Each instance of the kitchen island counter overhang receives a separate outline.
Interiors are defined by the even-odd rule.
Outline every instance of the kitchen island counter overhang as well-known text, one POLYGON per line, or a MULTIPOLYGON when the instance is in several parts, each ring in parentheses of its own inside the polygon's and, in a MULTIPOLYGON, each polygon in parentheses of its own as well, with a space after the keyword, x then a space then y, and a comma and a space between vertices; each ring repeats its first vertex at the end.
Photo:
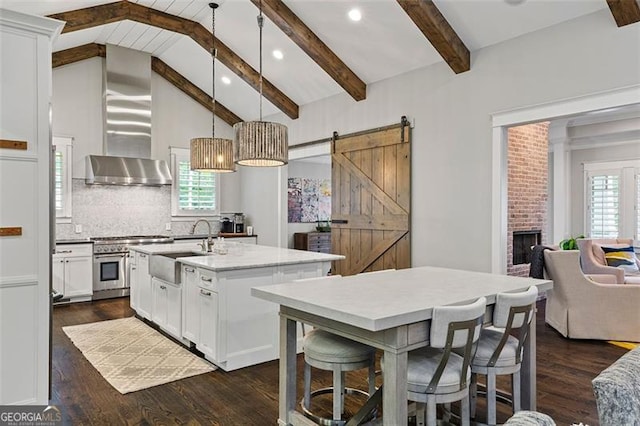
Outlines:
POLYGON ((152 322, 187 346, 193 346, 204 354, 205 358, 224 370, 229 371, 279 358, 279 326, 277 305, 251 296, 251 288, 309 278, 325 276, 330 272, 332 260, 343 260, 345 256, 239 243, 225 243, 226 254, 210 253, 202 253, 197 243, 180 244, 179 250, 174 243, 132 247, 131 276, 131 305, 138 315, 152 322), (176 280, 158 276, 149 265, 152 257, 179 252, 187 253, 187 257, 176 257, 176 280))

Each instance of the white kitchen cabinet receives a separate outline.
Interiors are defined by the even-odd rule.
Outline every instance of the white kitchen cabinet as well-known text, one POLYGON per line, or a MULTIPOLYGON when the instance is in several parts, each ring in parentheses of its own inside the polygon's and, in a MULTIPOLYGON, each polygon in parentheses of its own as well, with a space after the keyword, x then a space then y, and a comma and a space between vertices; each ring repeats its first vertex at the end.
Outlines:
POLYGON ((179 284, 173 284, 154 277, 151 279, 152 285, 152 321, 177 339, 181 338, 182 329, 181 325, 182 319, 182 292, 179 284))
POLYGON ((128 272, 130 292, 130 305, 132 309, 137 310, 138 308, 139 290, 139 286, 137 268, 137 257, 139 253, 134 251, 130 251, 129 255, 128 272))
POLYGON ((93 275, 93 269, 92 244, 58 244, 56 247, 56 252, 52 257, 53 289, 63 294, 64 298, 72 301, 86 301, 90 300, 93 293, 92 285, 93 275))
POLYGON ((199 316, 200 329, 199 338, 196 348, 202 352, 206 358, 214 362, 223 362, 224 360, 220 355, 218 337, 218 331, 219 327, 218 318, 219 311, 218 298, 218 293, 201 287, 199 287, 198 296, 198 304, 197 309, 199 316))
POLYGON ((4 142, 0 148, 0 228, 12 228, 13 235, 0 238, 0 401, 0 406, 17 405, 45 405, 49 402, 50 352, 50 322, 51 292, 50 283, 53 225, 50 220, 51 98, 51 45, 65 24, 61 21, 14 12, 0 7, 0 139, 4 142))
POLYGON ((199 288, 198 283, 199 277, 196 268, 190 266, 182 265, 181 270, 181 279, 183 291, 182 328, 182 336, 186 339, 194 343, 200 342, 200 331, 199 296, 199 288))
POLYGON ((136 282, 137 302, 137 307, 136 312, 144 318, 151 320, 152 316, 153 303, 152 298, 152 278, 149 272, 149 255, 142 253, 137 253, 136 262, 136 268, 137 278, 136 282))
MULTIPOLYGON (((224 370, 229 371, 277 358, 279 345, 277 305, 251 296, 251 288, 299 279, 326 275, 329 268, 329 262, 316 262, 312 263, 216 271, 183 263, 181 276, 185 300, 183 306, 183 338, 194 343, 207 359, 224 370)), ((183 261, 188 262, 198 258, 190 258, 183 261)))

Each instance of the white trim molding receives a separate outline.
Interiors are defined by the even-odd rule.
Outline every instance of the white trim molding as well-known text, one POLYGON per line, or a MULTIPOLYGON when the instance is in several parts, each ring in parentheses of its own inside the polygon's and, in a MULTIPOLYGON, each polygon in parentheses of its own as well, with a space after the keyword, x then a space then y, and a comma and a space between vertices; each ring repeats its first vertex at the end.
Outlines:
POLYGON ((492 230, 491 253, 491 265, 493 273, 506 274, 507 228, 507 128, 513 126, 559 118, 591 111, 640 104, 640 85, 634 85, 608 91, 589 94, 577 97, 505 111, 497 112, 492 115, 492 168, 492 230))

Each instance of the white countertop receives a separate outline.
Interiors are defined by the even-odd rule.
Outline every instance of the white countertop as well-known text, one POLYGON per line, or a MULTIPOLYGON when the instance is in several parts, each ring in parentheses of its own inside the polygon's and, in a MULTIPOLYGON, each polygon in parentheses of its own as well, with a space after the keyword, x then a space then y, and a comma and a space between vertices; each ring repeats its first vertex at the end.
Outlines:
POLYGON ((179 244, 169 243, 153 244, 149 244, 135 245, 129 246, 129 251, 136 251, 147 254, 156 254, 176 252, 181 252, 193 250, 198 252, 202 248, 195 242, 188 244, 181 242, 179 244))
POLYGON ((252 288, 252 295, 281 305, 373 331, 378 331, 416 322, 431 319, 432 307, 445 305, 471 303, 484 295, 490 304, 495 302, 495 295, 500 292, 523 291, 535 284, 541 292, 552 288, 552 281, 432 267, 419 267, 379 273, 358 275, 328 279, 320 279, 272 285, 252 288))
MULTIPOLYGON (((279 265, 324 262, 343 259, 345 256, 297 250, 232 242, 224 242, 229 252, 225 255, 213 254, 179 258, 180 262, 188 265, 216 271, 264 267, 279 265)), ((179 252, 193 250, 197 251, 201 248, 194 242, 192 246, 183 244, 177 245, 169 244, 154 244, 129 247, 133 250, 152 255, 173 252, 179 252)))

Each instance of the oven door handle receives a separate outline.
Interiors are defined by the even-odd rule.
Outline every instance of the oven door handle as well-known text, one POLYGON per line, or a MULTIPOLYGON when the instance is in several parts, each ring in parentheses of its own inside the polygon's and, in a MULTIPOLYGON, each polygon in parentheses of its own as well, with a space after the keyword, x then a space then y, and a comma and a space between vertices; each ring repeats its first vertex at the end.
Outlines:
POLYGON ((113 258, 123 258, 127 255, 124 253, 120 253, 122 254, 117 254, 99 255, 94 255, 95 260, 96 259, 113 258))

